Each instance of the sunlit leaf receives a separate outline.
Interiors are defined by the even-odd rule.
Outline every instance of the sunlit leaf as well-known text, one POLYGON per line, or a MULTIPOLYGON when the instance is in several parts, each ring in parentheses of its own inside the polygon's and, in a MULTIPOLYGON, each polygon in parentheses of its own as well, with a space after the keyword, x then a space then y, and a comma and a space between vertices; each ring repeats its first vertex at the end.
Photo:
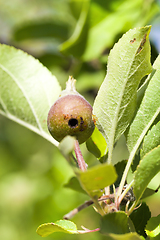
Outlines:
POLYGON ((158 216, 154 217, 151 218, 148 222, 145 230, 147 235, 148 235, 150 239, 159 240, 160 238, 160 213, 158 216))
POLYGON ((53 223, 49 223, 43 224, 38 227, 36 233, 43 237, 46 237, 51 234, 57 232, 61 232, 71 234, 81 234, 95 232, 99 231, 101 229, 97 228, 92 230, 86 228, 82 226, 83 230, 77 230, 77 228, 76 224, 68 220, 60 220, 53 223))
POLYGON ((73 222, 66 220, 60 220, 54 223, 51 223, 43 224, 38 227, 37 232, 40 236, 45 237, 55 232, 62 232, 72 234, 78 234, 77 228, 75 224, 73 222))
POLYGON ((147 135, 144 139, 143 146, 141 152, 141 158, 147 153, 159 145, 160 145, 160 122, 159 122, 154 126, 153 127, 150 131, 149 131, 147 135))
POLYGON ((134 180, 134 193, 137 199, 138 200, 142 195, 147 186, 152 179, 160 170, 160 146, 156 147, 158 148, 155 148, 143 157, 139 164, 135 173, 134 180))
POLYGON ((1 77, 0 84, 0 113, 10 119, 24 126, 37 133, 51 142, 57 146, 58 144, 50 135, 47 128, 47 118, 48 112, 51 106, 58 97, 61 91, 61 89, 56 78, 37 60, 22 51, 6 45, 0 45, 0 73, 1 77))
POLYGON ((79 171, 78 170, 77 175, 85 191, 86 190, 91 196, 97 195, 97 191, 98 191, 112 184, 116 181, 117 175, 115 169, 112 165, 105 164, 102 164, 95 166, 83 172, 79 171))
MULTIPOLYGON (((153 71, 151 75, 151 79, 145 92, 145 94, 139 109, 136 115, 132 124, 131 124, 127 138, 127 145, 129 149, 130 153, 132 151, 136 152, 146 134, 154 122, 155 118, 156 119, 160 112, 160 99, 156 96, 160 96, 160 54, 153 65, 153 71)), ((159 136, 159 133, 155 133, 158 134, 159 136)))
POLYGON ((136 94, 139 83, 143 76, 150 73, 152 69, 150 62, 150 48, 148 36, 150 31, 150 26, 146 26, 148 27, 134 29, 127 32, 115 45, 111 51, 108 60, 108 68, 106 77, 100 88, 100 89, 94 103, 93 110, 94 113, 98 119, 97 126, 106 138, 109 150, 109 163, 111 160, 111 156, 113 148, 115 142, 122 134, 124 132, 131 121, 136 107, 136 94))
POLYGON ((98 158, 100 159, 101 158, 105 155, 107 154, 107 144, 105 139, 99 130, 95 127, 95 129, 93 133, 89 139, 87 140, 86 145, 88 150, 98 158))

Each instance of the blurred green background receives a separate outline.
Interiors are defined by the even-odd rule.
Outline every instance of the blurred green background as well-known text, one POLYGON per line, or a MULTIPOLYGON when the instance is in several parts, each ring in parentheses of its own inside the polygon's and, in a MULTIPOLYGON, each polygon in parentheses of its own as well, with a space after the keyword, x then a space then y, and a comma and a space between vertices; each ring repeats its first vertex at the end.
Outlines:
MULTIPOLYGON (((102 0, 77 0, 73 1, 69 0, 4 0, 0 0, 0 43, 11 45, 21 49, 27 52, 40 60, 57 78, 63 89, 69 75, 73 75, 77 80, 77 88, 92 104, 99 87, 105 77, 108 54, 116 41, 127 31, 131 28, 142 26, 149 24, 153 26, 151 31, 150 38, 152 46, 152 63, 160 51, 160 1, 148 0, 110 0, 106 1, 102 0)), ((62 187, 73 175, 73 171, 57 149, 53 145, 34 133, 5 118, 0 115, 0 239, 5 240, 25 240, 32 239, 37 240, 42 238, 35 233, 37 227, 41 224, 47 222, 53 222, 62 218, 65 214, 85 201, 88 198, 84 195, 62 187)), ((100 217, 91 207, 84 210, 74 217, 73 221, 77 224, 78 228, 82 225, 91 229, 98 227, 100 217)), ((81 239, 85 237, 89 240, 106 239, 98 233, 92 233, 84 236, 82 235, 76 236, 57 233, 46 239, 81 239)), ((153 197, 146 200, 149 206, 153 216, 160 214, 160 194, 158 193, 153 197)), ((126 158, 128 154, 122 137, 118 144, 114 157, 126 158)), ((87 162, 91 165, 95 164, 95 159, 87 150, 84 143, 82 147, 83 154, 87 162)), ((151 182, 150 187, 156 188, 160 182, 160 174, 151 182)))

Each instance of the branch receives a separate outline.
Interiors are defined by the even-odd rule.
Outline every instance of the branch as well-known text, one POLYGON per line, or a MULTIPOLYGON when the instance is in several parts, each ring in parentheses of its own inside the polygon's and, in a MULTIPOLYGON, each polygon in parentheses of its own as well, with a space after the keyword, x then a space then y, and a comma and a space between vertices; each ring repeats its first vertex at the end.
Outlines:
POLYGON ((80 211, 86 208, 94 203, 92 200, 88 200, 90 201, 86 201, 85 203, 74 209, 64 216, 63 219, 69 220, 70 219, 80 211))
MULTIPOLYGON (((76 215, 77 213, 93 204, 94 204, 93 200, 88 200, 90 201, 86 201, 85 203, 74 209, 65 215, 64 215, 63 219, 69 220, 70 219, 76 215)), ((103 201, 109 199, 114 199, 115 194, 109 194, 111 195, 106 195, 102 196, 97 200, 99 201, 103 201)))

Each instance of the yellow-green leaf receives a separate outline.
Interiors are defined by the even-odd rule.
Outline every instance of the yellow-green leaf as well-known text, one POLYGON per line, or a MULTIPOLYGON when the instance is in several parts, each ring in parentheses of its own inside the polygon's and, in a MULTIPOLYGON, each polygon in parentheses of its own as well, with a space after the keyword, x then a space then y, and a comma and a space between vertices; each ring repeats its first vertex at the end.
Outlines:
POLYGON ((91 168, 84 172, 80 171, 77 172, 77 175, 81 183, 83 188, 92 196, 98 195, 97 194, 97 192, 106 187, 112 184, 116 181, 117 177, 117 175, 114 166, 107 164, 101 164, 91 168))
POLYGON ((138 86, 142 77, 148 74, 152 71, 150 60, 150 49, 149 38, 150 26, 145 26, 147 27, 133 29, 124 34, 120 40, 116 43, 111 51, 108 59, 107 74, 105 79, 101 86, 97 96, 94 103, 93 110, 94 113, 98 119, 97 126, 103 134, 107 141, 109 152, 109 163, 111 162, 113 147, 115 142, 123 133, 126 129, 130 123, 133 117, 136 107, 136 95, 138 86))
POLYGON ((57 141, 52 138, 49 133, 47 127, 47 118, 48 112, 51 106, 58 97, 61 91, 58 81, 40 62, 22 51, 6 45, 0 44, 0 77, 1 75, 0 84, 0 113, 10 119, 24 126, 37 133, 51 142, 57 146, 58 145, 57 141))
POLYGON ((134 193, 136 197, 137 201, 141 197, 147 186, 151 180, 160 170, 160 144, 159 146, 150 151, 149 153, 144 156, 140 162, 138 167, 135 173, 134 180, 134 193))
POLYGON ((55 232, 62 232, 72 234, 78 234, 77 228, 75 224, 72 222, 68 220, 60 220, 53 223, 49 223, 43 224, 38 227, 36 232, 40 235, 40 236, 45 237, 55 232))

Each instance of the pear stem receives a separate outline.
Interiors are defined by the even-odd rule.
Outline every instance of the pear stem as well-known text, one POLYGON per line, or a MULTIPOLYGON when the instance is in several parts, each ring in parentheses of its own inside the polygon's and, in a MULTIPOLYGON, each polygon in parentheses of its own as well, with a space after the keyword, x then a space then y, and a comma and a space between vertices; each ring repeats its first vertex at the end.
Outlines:
POLYGON ((66 83, 66 90, 68 91, 72 91, 70 92, 74 91, 72 92, 77 92, 76 89, 76 85, 75 87, 76 81, 72 76, 69 76, 69 78, 67 82, 66 83))
POLYGON ((79 168, 80 169, 83 171, 86 171, 87 169, 87 165, 82 155, 78 140, 76 140, 75 143, 74 149, 76 156, 79 168))

